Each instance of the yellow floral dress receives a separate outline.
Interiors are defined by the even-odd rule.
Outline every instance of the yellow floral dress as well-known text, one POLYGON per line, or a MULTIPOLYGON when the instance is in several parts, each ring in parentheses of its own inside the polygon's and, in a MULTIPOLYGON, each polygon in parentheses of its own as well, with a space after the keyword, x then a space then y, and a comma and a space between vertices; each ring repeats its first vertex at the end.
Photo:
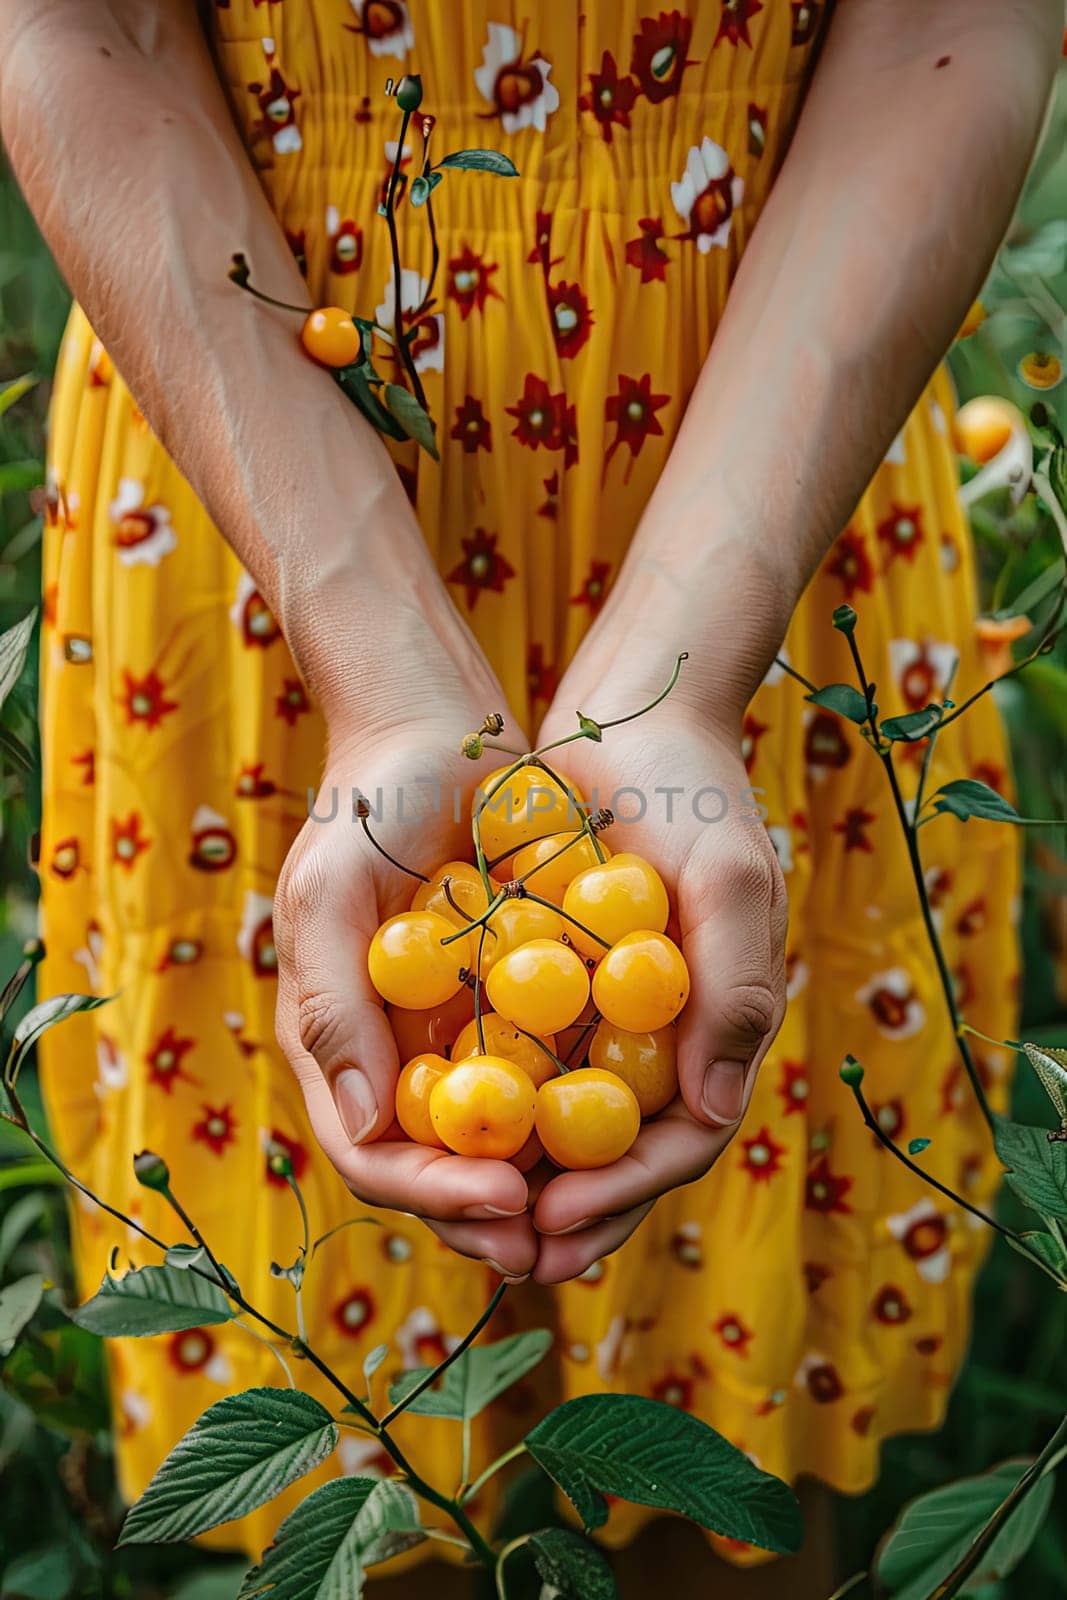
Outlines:
MULTIPOLYGON (((440 465, 400 449, 397 462, 445 581, 516 704, 540 715, 614 578, 670 447, 799 109, 826 9, 812 0, 534 5, 533 0, 217 0, 210 19, 219 70, 255 166, 318 301, 374 312, 396 293, 378 200, 397 124, 384 82, 407 69, 422 73, 437 152, 484 143, 513 157, 521 178, 453 177, 438 198, 442 278, 413 345, 442 443, 440 465)), ((52 1034, 43 1050, 50 1113, 66 1159, 101 1193, 172 1237, 176 1228, 132 1178, 131 1154, 147 1145, 167 1157, 179 1193, 252 1298, 291 1324, 290 1290, 268 1267, 294 1258, 300 1231, 292 1197, 264 1162, 265 1135, 287 1146, 319 1233, 354 1215, 355 1205, 311 1140, 299 1093, 273 1040, 272 886, 320 768, 323 727, 264 602, 149 430, 83 316, 74 311, 56 379, 46 557, 44 989, 118 993, 113 1004, 52 1034)), ((557 1398, 605 1388, 643 1392, 702 1415, 777 1475, 815 1474, 847 1492, 870 1484, 885 1434, 937 1425, 967 1338, 969 1295, 983 1235, 877 1147, 836 1076, 846 1048, 863 1057, 879 1120, 896 1138, 929 1137, 929 1168, 973 1196, 989 1195, 996 1171, 935 982, 882 772, 851 726, 810 706, 779 668, 754 697, 745 725, 745 755, 788 881, 790 1009, 740 1134, 709 1177, 662 1200, 625 1249, 555 1292, 512 1292, 498 1329, 548 1322, 554 1355, 474 1429, 475 1471, 557 1398)), ((936 375, 801 603, 786 643, 791 664, 818 683, 849 677, 847 653, 828 616, 842 600, 855 605, 883 707, 920 708, 954 676, 959 698, 982 682, 972 633, 972 560, 958 503, 949 382, 936 375)), ((355 1383, 368 1350, 389 1341, 388 1373, 440 1358, 485 1304, 489 1270, 455 1258, 413 1219, 382 1213, 379 1226, 344 1229, 320 1251, 306 1283, 308 1323, 328 1358, 355 1383)), ((942 818, 923 835, 935 912, 967 1015, 997 1038, 1011 1032, 1016 864, 1007 830, 942 818)), ((231 1389, 285 1381, 270 1352, 240 1329, 206 1329, 111 1347, 123 1484, 132 1497, 202 1408, 231 1389)), ((1002 734, 988 698, 939 743, 933 774, 1007 781, 1002 734)), ((84 1205, 75 1228, 83 1284, 93 1288, 114 1245, 146 1257, 107 1217, 84 1205)), ((457 1459, 450 1424, 420 1420, 400 1432, 425 1474, 451 1484, 457 1459)), ((423 220, 401 205, 402 305, 419 305, 430 256, 423 220)), ((214 1539, 259 1549, 307 1483, 214 1539)), ((388 1469, 372 1440, 351 1432, 320 1474, 388 1469)), ((979 1052, 995 1101, 1004 1092, 1004 1052, 979 1052)), ((606 1533, 623 1541, 644 1513, 617 1505, 606 1533)), ((921 747, 904 751, 903 784, 915 787, 921 747)))

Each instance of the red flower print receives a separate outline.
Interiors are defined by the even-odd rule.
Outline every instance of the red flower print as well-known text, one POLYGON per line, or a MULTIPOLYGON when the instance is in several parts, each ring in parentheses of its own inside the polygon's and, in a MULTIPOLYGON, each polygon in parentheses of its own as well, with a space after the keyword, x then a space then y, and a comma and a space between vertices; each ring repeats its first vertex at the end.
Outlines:
POLYGON ((638 237, 628 242, 625 247, 625 260, 627 264, 640 270, 642 283, 654 280, 664 281, 670 256, 660 247, 659 240, 665 235, 661 219, 643 218, 637 223, 641 231, 638 237))
POLYGON ((481 591, 502 592, 507 581, 515 575, 515 569, 496 549, 498 536, 476 527, 472 538, 462 538, 463 558, 446 577, 448 582, 464 585, 466 606, 473 610, 481 591))
POLYGON ((593 615, 599 612, 606 596, 607 579, 611 569, 608 562, 593 561, 589 572, 577 594, 571 596, 569 603, 573 605, 585 605, 593 615))
POLYGON ((270 139, 276 152, 280 154, 296 152, 302 148, 302 141, 296 121, 295 102, 302 91, 290 87, 276 66, 272 66, 267 82, 257 81, 248 83, 247 91, 256 97, 261 113, 254 130, 257 134, 270 139))
POLYGON ((886 1325, 899 1325, 909 1320, 914 1313, 902 1289, 892 1285, 885 1285, 879 1291, 872 1304, 871 1313, 874 1319, 886 1325))
POLYGON ((792 18, 791 45, 798 46, 810 42, 813 36, 820 17, 821 5, 815 0, 792 0, 792 18))
POLYGON ((904 968, 892 968, 876 975, 856 993, 856 999, 867 1005, 880 1031, 893 1038, 910 1037, 921 1029, 925 1021, 925 1008, 916 993, 911 975, 904 968))
POLYGON ((523 393, 514 406, 505 408, 507 413, 517 419, 512 435, 530 449, 545 448, 555 450, 564 448, 567 419, 566 397, 564 393, 551 394, 546 381, 529 373, 525 380, 523 393))
POLYGON ((216 1349, 215 1337, 205 1328, 191 1328, 173 1334, 168 1342, 168 1356, 172 1365, 183 1375, 200 1372, 208 1365, 216 1349))
POLYGON ((749 21, 754 15, 763 10, 762 0, 722 0, 722 12, 717 33, 712 48, 724 40, 735 47, 742 43, 751 48, 752 42, 749 32, 749 21))
POLYGON ((923 1197, 905 1213, 889 1216, 886 1220, 890 1234, 899 1241, 908 1257, 915 1262, 917 1272, 926 1282, 939 1283, 946 1279, 951 1268, 951 1256, 948 1243, 948 1220, 938 1211, 932 1199, 923 1197))
POLYGON ((551 213, 539 211, 535 213, 535 243, 527 257, 528 264, 539 264, 547 277, 553 267, 559 264, 562 258, 552 258, 550 252, 552 218, 551 213))
POLYGON ((180 1079, 191 1083, 196 1081, 185 1070, 183 1064, 185 1057, 193 1050, 196 1041, 190 1037, 180 1037, 172 1026, 168 1026, 145 1057, 150 1083, 160 1088, 169 1095, 173 1092, 175 1082, 180 1079))
POLYGON ((1005 769, 990 762, 977 762, 971 768, 971 775, 976 781, 983 782, 1001 794, 1005 795, 1006 785, 1006 774, 1005 769))
POLYGON ((306 230, 292 231, 286 228, 285 233, 286 242, 295 260, 302 275, 306 278, 308 273, 308 265, 306 249, 306 230))
POLYGON ((862 533, 849 529, 838 537, 831 551, 831 558, 827 564, 827 574, 842 581, 845 600, 851 600, 857 592, 870 592, 873 584, 874 571, 862 533))
POLYGON ((680 1375, 670 1371, 652 1385, 650 1391, 652 1398, 682 1410, 689 1410, 692 1402, 693 1380, 687 1376, 680 1375))
POLYGON ((877 1411, 872 1405, 859 1408, 854 1414, 850 1424, 854 1432, 861 1437, 867 1436, 877 1411))
POLYGON ((222 1155, 225 1149, 236 1140, 236 1121, 229 1103, 218 1108, 205 1104, 201 1107, 203 1114, 201 1120, 194 1124, 192 1131, 193 1139, 206 1145, 217 1155, 222 1155))
POLYGON ((120 700, 126 712, 127 726, 141 721, 149 730, 157 727, 168 713, 178 708, 178 701, 166 699, 164 684, 154 669, 141 679, 123 668, 124 690, 120 700))
POLYGON ((651 392, 651 375, 647 373, 638 379, 618 374, 618 392, 608 397, 605 403, 605 417, 607 422, 616 425, 616 435, 605 455, 605 468, 620 445, 625 444, 631 452, 631 465, 649 435, 663 435, 663 428, 655 413, 668 403, 670 396, 651 392))
POLYGON ((892 639, 889 643, 890 663, 901 693, 909 709, 919 710, 925 707, 933 695, 943 693, 959 658, 955 647, 947 642, 925 639, 920 642, 910 639, 892 639))
POLYGON ((781 1170, 786 1147, 776 1143, 765 1125, 750 1138, 741 1141, 743 1152, 741 1165, 756 1182, 767 1182, 781 1170))
POLYGON ((903 1104, 898 1098, 880 1103, 872 1103, 871 1110, 882 1132, 893 1141, 899 1140, 905 1126, 906 1119, 903 1104))
POLYGON ((334 225, 329 227, 330 256, 329 261, 329 270, 336 275, 346 276, 358 271, 363 259, 363 235, 361 227, 352 219, 340 220, 328 214, 328 221, 334 225))
POLYGON ((131 871, 138 858, 150 847, 151 840, 141 832, 141 819, 138 812, 131 812, 123 821, 112 817, 110 824, 112 861, 127 871, 131 871))
POLYGON ((63 881, 72 879, 81 864, 79 841, 72 836, 56 842, 54 847, 49 867, 53 875, 63 881))
POLYGON ((763 155, 766 144, 767 120, 767 109, 750 101, 747 112, 748 120, 748 155, 757 160, 763 155))
POLYGON ((283 682, 282 690, 275 698, 275 715, 286 723, 288 727, 293 727, 302 715, 310 711, 310 702, 303 684, 299 679, 285 678, 283 682))
POLYGON ((701 1232, 699 1223, 686 1223, 674 1234, 670 1242, 670 1251, 675 1261, 680 1265, 691 1270, 699 1270, 704 1265, 704 1254, 701 1242, 701 1232))
POLYGON ((357 1288, 349 1292, 333 1309, 332 1316, 334 1323, 341 1333, 349 1337, 360 1337, 374 1320, 375 1314, 375 1301, 369 1289, 357 1288))
POLYGON ((809 1394, 817 1403, 831 1403, 839 1399, 845 1391, 839 1375, 833 1365, 828 1362, 822 1361, 806 1366, 805 1379, 809 1394))
POLYGON ((828 1266, 820 1263, 810 1262, 804 1262, 803 1271, 806 1289, 809 1294, 815 1294, 827 1280, 833 1276, 832 1269, 828 1266))
POLYGON ((280 627, 248 573, 242 573, 238 583, 236 599, 230 613, 232 621, 240 628, 244 644, 248 647, 267 648, 281 636, 280 627))
POLYGON ((529 693, 532 699, 550 701, 554 698, 559 681, 558 669, 545 661, 545 647, 541 644, 532 642, 529 647, 527 658, 527 680, 529 693))
POLYGON ((870 812, 861 807, 851 807, 840 821, 834 824, 833 831, 843 837, 845 853, 857 850, 866 853, 873 853, 873 846, 866 831, 876 819, 876 814, 870 812))
POLYGON ((783 1101, 786 1114, 804 1112, 809 1099, 811 1086, 807 1064, 803 1062, 785 1060, 782 1064, 782 1076, 778 1091, 783 1101))
MULTIPOLYGON (((268 1147, 279 1147, 291 1166, 294 1180, 300 1181, 308 1165, 308 1152, 302 1143, 275 1128, 271 1128, 269 1136, 268 1147)), ((277 1149, 269 1148, 265 1151, 265 1167, 264 1174, 267 1182, 273 1186, 280 1188, 288 1186, 286 1177, 274 1169, 273 1163, 278 1153, 277 1149)))
POLYGON ((95 782, 95 752, 91 747, 71 757, 71 765, 82 768, 82 786, 93 786, 95 782))
POLYGON ((935 1354, 941 1349, 944 1342, 943 1336, 934 1334, 918 1337, 913 1342, 913 1347, 919 1355, 928 1356, 935 1354))
POLYGON ((886 548, 886 567, 898 556, 914 563, 918 547, 924 537, 921 513, 919 506, 899 506, 894 503, 889 512, 876 526, 876 537, 886 548))
POLYGON ((988 925, 987 901, 981 897, 970 902, 960 913, 955 922, 956 933, 964 937, 971 937, 984 932, 988 925))
POLYGON ((546 493, 546 499, 537 509, 537 514, 551 520, 555 520, 558 515, 559 479, 559 473, 555 472, 543 480, 543 487, 546 493))
POLYGON ((564 454, 563 461, 564 469, 568 468, 578 460, 578 444, 576 410, 576 405, 564 406, 562 422, 562 442, 564 454))
POLYGON ((716 1332, 724 1345, 738 1355, 744 1357, 748 1354, 748 1347, 754 1335, 736 1314, 728 1313, 719 1318, 712 1326, 712 1331, 716 1332))
POLYGON ((459 254, 449 259, 446 295, 458 305, 462 319, 466 321, 472 310, 482 310, 489 297, 501 298, 498 290, 491 284, 491 278, 498 270, 498 264, 486 261, 472 251, 469 245, 464 244, 459 254))
POLYGON ((641 91, 651 103, 658 103, 679 93, 685 68, 694 63, 686 59, 686 52, 690 44, 693 25, 691 19, 676 11, 661 14, 657 19, 645 18, 641 21, 639 32, 634 38, 630 69, 638 81, 641 91))
POLYGON ((747 772, 751 773, 757 756, 759 742, 770 726, 761 722, 750 712, 743 719, 741 749, 747 772))
POLYGON ((155 968, 156 972, 163 972, 173 966, 194 964, 202 956, 204 947, 201 941, 187 938, 177 938, 170 941, 164 954, 155 968))
POLYGON ((819 711, 812 717, 807 729, 805 743, 805 756, 808 767, 817 770, 842 769, 851 758, 851 751, 843 733, 838 716, 830 711, 819 711))
POLYGON ((849 1214, 852 1207, 843 1199, 853 1185, 853 1179, 849 1176, 833 1174, 830 1169, 828 1158, 824 1155, 809 1171, 806 1178, 805 1203, 808 1209, 825 1214, 849 1214))
POLYGON ((232 866, 237 856, 237 840, 225 818, 207 806, 200 806, 194 814, 191 825, 190 853, 188 859, 189 865, 199 871, 210 873, 223 871, 232 866))
POLYGON ((603 54, 599 73, 591 73, 589 93, 579 97, 579 110, 591 112, 599 124, 604 140, 609 144, 613 142, 613 129, 615 124, 630 129, 630 112, 637 96, 637 86, 629 76, 620 78, 614 57, 607 50, 603 54))
POLYGON ((562 359, 573 358, 588 340, 593 322, 587 297, 578 284, 561 283, 546 285, 549 312, 557 352, 562 359))
POLYGON ((277 792, 277 786, 274 781, 265 776, 265 763, 244 764, 238 776, 234 788, 235 796, 241 799, 251 799, 256 800, 271 797, 277 792))
POLYGON ((484 413, 481 401, 468 394, 461 405, 456 407, 455 423, 450 433, 450 438, 461 442, 464 453, 475 454, 479 448, 492 450, 491 424, 484 413))

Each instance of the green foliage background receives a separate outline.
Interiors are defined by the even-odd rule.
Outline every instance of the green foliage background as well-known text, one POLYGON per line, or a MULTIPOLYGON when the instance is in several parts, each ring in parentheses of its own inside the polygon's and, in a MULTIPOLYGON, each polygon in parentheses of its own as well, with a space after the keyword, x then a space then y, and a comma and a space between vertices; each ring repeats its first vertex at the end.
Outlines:
MULTIPOLYGON (((91 1596, 219 1600, 233 1596, 245 1564, 178 1547, 112 1549, 122 1515, 114 1481, 101 1341, 47 1307, 0 1369, 0 1588, 6 1600, 91 1600, 91 1596)), ((885 1447, 881 1480, 869 1494, 838 1507, 841 1572, 860 1571, 905 1502, 927 1489, 1040 1447, 1067 1405, 1067 1300, 998 1239, 979 1283, 972 1349, 939 1434, 896 1438, 885 1447)), ((32 392, 0 418, 0 632, 39 603, 43 440, 49 388, 69 299, 7 171, 0 169, 0 385, 29 371, 43 376, 32 392)), ((956 347, 951 360, 961 397, 1001 393, 1027 411, 1038 396, 1018 377, 1018 361, 1034 348, 1058 353, 1067 296, 1067 95, 1063 84, 1017 215, 982 296, 990 316, 974 336, 956 347)), ((1021 811, 1030 817, 1067 815, 1067 650, 1062 639, 1055 651, 997 692, 1011 732, 1021 811)), ((1064 852, 1042 829, 1042 840, 1029 839, 1023 924, 1025 1037, 1049 1044, 1067 1039, 1064 852)), ((71 1279, 64 1195, 43 1164, 34 1182, 11 1183, 13 1161, 26 1153, 0 1129, 0 1282, 37 1269, 67 1288, 71 1279)), ((1014 511, 1004 495, 987 496, 973 511, 984 610, 1005 609, 1041 575, 1063 564, 1058 538, 1031 498, 1014 511)), ((15 968, 23 940, 34 931, 36 876, 31 864, 39 815, 37 780, 0 759, 0 978, 15 968)), ((1008 1582, 982 1591, 985 1600, 1008 1600, 1064 1592, 1067 1494, 1061 1480, 1055 1509, 1027 1558, 1008 1582)), ((4 728, 35 750, 36 671, 32 661, 2 718, 4 728)), ((1019 1069, 1016 1114, 1023 1122, 1048 1123, 1048 1106, 1035 1079, 1019 1069)), ((1001 1201, 1004 1219, 1019 1228, 1030 1222, 1008 1194, 1001 1201)), ((533 1527, 545 1522, 548 1508, 528 1508, 533 1527)), ((1041 397, 1056 411, 1063 384, 1041 397)))

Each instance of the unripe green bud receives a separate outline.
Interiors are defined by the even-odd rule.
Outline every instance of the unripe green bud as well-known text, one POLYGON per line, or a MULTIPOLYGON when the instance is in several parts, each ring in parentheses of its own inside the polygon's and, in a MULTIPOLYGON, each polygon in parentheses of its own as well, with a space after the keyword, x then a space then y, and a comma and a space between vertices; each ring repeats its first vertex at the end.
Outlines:
POLYGON ((422 101, 423 91, 421 77, 416 74, 409 74, 400 79, 396 92, 396 100, 401 109, 410 113, 418 109, 422 101))
POLYGON ((144 1187, 162 1193, 168 1189, 170 1180, 169 1168, 163 1158, 148 1149, 134 1155, 133 1164, 136 1179, 144 1187))
POLYGON ((845 1058, 839 1070, 840 1079, 850 1087, 856 1088, 862 1083, 864 1076, 864 1069, 862 1065, 856 1058, 849 1054, 845 1058))

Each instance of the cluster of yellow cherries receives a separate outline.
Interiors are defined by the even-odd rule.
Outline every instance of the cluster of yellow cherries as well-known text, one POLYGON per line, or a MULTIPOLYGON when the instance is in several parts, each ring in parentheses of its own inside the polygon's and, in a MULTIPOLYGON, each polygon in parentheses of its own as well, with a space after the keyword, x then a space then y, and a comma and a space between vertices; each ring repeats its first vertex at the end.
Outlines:
POLYGON ((633 852, 614 853, 599 835, 613 820, 609 811, 590 816, 580 793, 534 753, 498 770, 482 783, 471 805, 476 862, 447 861, 418 886, 409 910, 386 920, 373 936, 368 955, 369 978, 387 1005, 403 1065, 396 1092, 396 1120, 409 1138, 423 1145, 476 1157, 514 1160, 524 1170, 545 1155, 560 1168, 579 1169, 605 1166, 624 1155, 638 1135, 642 1119, 661 1111, 677 1094, 675 1022, 690 993, 684 956, 666 932, 671 913, 668 891, 655 867, 633 852))

